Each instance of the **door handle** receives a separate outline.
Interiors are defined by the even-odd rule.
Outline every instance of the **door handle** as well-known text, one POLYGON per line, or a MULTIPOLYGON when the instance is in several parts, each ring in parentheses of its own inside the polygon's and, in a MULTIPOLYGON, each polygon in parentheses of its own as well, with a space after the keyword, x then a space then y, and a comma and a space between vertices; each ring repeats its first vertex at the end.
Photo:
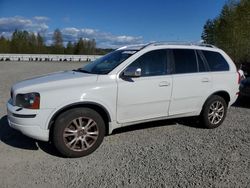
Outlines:
POLYGON ((209 78, 202 78, 202 80, 201 81, 205 83, 206 82, 210 82, 209 78))
POLYGON ((163 81, 159 83, 159 87, 163 87, 171 85, 170 84, 170 83, 166 81, 163 81))

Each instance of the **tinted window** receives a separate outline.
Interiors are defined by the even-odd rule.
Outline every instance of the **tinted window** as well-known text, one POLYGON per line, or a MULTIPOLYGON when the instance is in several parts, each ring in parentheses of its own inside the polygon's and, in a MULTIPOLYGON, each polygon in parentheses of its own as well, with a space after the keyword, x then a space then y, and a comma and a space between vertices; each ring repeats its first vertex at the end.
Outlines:
POLYGON ((132 67, 141 68, 142 71, 141 76, 152 76, 163 75, 167 73, 167 50, 157 50, 146 53, 133 62, 129 67, 132 67))
POLYGON ((100 58, 99 58, 93 62, 88 64, 82 68, 78 69, 78 71, 87 72, 87 73, 96 74, 107 74, 124 61, 137 52, 138 51, 124 50, 116 50, 100 58))
POLYGON ((198 62, 199 72, 206 72, 207 70, 205 64, 205 63, 201 57, 201 56, 197 51, 196 55, 197 53, 197 58, 198 62))
POLYGON ((196 55, 194 50, 180 49, 174 49, 173 51, 175 63, 175 73, 179 74, 180 73, 190 73, 197 72, 197 66, 196 55))
POLYGON ((211 71, 225 71, 229 70, 229 66, 228 64, 222 55, 216 52, 208 51, 202 51, 208 63, 209 67, 211 71))

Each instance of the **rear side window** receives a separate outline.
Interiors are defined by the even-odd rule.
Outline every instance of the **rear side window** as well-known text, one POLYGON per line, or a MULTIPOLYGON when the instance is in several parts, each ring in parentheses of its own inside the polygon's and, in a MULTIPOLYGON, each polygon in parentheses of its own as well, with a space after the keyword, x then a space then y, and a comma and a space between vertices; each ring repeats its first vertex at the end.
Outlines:
POLYGON ((196 59, 196 55, 194 50, 184 49, 174 49, 173 52, 175 64, 175 72, 176 74, 187 73, 191 73, 198 72, 198 68, 196 59))
POLYGON ((205 63, 202 58, 200 54, 200 52, 199 54, 197 50, 197 54, 196 52, 197 56, 197 58, 199 70, 199 72, 207 72, 208 71, 205 65, 205 63))
POLYGON ((206 59, 208 64, 211 71, 227 71, 229 70, 229 66, 227 62, 221 54, 217 52, 207 51, 202 51, 206 59))

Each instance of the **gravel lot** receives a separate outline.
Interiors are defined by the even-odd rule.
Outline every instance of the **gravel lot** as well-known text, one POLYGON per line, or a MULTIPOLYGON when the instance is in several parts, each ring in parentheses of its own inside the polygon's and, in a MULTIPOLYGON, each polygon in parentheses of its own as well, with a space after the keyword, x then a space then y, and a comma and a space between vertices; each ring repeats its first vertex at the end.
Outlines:
POLYGON ((224 123, 218 129, 210 130, 201 128, 191 119, 160 121, 132 126, 127 128, 120 129, 110 136, 105 137, 103 144, 92 154, 86 157, 75 159, 68 159, 60 157, 51 144, 35 141, 10 128, 7 122, 5 104, 9 97, 9 90, 11 85, 20 80, 37 75, 55 71, 71 69, 81 67, 81 63, 68 63, 0 62, 0 187, 113 187, 250 187, 250 99, 239 102, 228 111, 228 115, 224 123))

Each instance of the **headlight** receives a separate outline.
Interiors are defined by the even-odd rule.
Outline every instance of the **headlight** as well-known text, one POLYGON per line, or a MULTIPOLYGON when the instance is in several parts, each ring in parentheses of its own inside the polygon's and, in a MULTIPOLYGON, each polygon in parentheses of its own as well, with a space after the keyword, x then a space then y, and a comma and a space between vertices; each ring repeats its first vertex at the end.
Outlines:
POLYGON ((28 93, 24 94, 18 94, 16 97, 16 106, 24 108, 33 109, 39 109, 40 107, 40 94, 38 93, 28 93))

